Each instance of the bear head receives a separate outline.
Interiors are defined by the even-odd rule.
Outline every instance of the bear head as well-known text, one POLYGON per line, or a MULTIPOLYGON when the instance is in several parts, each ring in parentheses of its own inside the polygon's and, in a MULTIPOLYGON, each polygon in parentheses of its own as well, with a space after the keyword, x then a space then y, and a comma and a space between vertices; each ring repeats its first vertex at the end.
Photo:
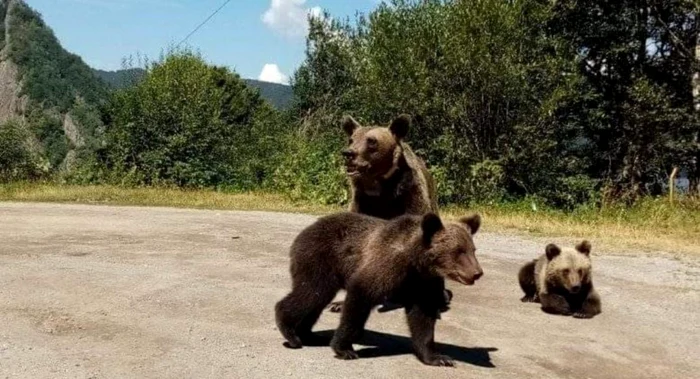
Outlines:
POLYGON ((433 213, 428 213, 423 216, 421 227, 421 245, 424 250, 421 255, 424 259, 422 266, 429 270, 431 274, 455 281, 465 285, 471 285, 483 275, 483 271, 475 255, 476 249, 472 237, 479 229, 481 222, 480 216, 476 214, 467 217, 463 217, 456 222, 450 222, 443 224, 439 216, 433 213))
POLYGON ((389 178, 397 169, 403 153, 401 142, 405 137, 411 124, 410 116, 403 114, 394 119, 388 127, 372 126, 362 126, 350 116, 345 116, 342 121, 342 127, 349 138, 347 148, 343 150, 342 154, 345 159, 346 175, 352 179, 373 180, 389 178))
POLYGON ((545 274, 547 283, 561 289, 564 289, 570 293, 574 294, 579 292, 583 286, 591 283, 592 269, 590 256, 591 244, 585 240, 578 244, 573 248, 561 248, 554 244, 547 245, 545 250, 548 261, 545 274))

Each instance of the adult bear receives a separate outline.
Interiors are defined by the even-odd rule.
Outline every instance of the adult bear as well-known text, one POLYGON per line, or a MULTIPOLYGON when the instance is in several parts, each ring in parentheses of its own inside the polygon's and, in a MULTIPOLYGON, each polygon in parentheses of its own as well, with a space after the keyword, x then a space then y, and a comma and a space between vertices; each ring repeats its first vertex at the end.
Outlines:
POLYGON ((342 121, 342 126, 349 139, 348 147, 342 152, 345 159, 346 173, 350 183, 351 191, 350 211, 385 219, 390 219, 406 214, 422 215, 431 212, 438 214, 435 183, 423 160, 417 156, 404 141, 411 124, 410 116, 403 114, 392 121, 388 127, 372 126, 363 126, 350 116, 345 116, 342 121))

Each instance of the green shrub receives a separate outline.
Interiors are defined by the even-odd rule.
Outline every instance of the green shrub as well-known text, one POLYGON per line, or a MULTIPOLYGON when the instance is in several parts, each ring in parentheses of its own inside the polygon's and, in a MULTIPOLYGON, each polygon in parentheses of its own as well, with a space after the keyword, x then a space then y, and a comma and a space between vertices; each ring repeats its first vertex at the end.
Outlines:
POLYGON ((270 173, 269 165, 280 149, 274 143, 280 126, 276 112, 262 100, 256 90, 249 88, 238 76, 227 69, 208 65, 198 56, 188 51, 172 51, 164 59, 149 66, 145 78, 138 85, 116 92, 109 108, 110 125, 106 135, 107 144, 106 167, 141 184, 157 184, 199 187, 228 187, 243 189, 261 185, 270 173))
POLYGON ((5 182, 20 180, 34 179, 38 176, 39 170, 30 150, 27 142, 29 137, 25 129, 17 121, 10 121, 0 125, 0 181, 5 182))

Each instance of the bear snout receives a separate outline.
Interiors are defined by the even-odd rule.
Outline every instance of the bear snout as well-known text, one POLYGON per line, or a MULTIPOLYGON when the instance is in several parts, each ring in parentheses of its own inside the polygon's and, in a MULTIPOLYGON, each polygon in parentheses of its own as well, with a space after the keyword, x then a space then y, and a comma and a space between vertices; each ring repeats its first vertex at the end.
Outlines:
POLYGON ((341 152, 342 156, 348 160, 353 159, 357 156, 357 152, 351 149, 346 149, 341 152))
POLYGON ((580 291, 581 287, 580 285, 575 285, 571 287, 570 292, 576 294, 574 293, 578 293, 580 291))

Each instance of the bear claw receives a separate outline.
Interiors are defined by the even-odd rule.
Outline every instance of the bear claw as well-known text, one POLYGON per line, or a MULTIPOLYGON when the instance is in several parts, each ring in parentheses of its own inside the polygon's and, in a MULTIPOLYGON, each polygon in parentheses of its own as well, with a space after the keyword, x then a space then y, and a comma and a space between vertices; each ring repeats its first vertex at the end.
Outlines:
POLYGON ((342 312, 342 308, 343 302, 332 302, 328 307, 329 311, 333 313, 340 313, 342 312))
POLYGON ((448 356, 444 355, 435 355, 426 361, 426 364, 433 366, 450 367, 454 367, 454 363, 453 359, 448 356))
POLYGON ((575 318, 580 319, 589 319, 593 317, 594 316, 584 312, 576 312, 571 315, 575 318))

